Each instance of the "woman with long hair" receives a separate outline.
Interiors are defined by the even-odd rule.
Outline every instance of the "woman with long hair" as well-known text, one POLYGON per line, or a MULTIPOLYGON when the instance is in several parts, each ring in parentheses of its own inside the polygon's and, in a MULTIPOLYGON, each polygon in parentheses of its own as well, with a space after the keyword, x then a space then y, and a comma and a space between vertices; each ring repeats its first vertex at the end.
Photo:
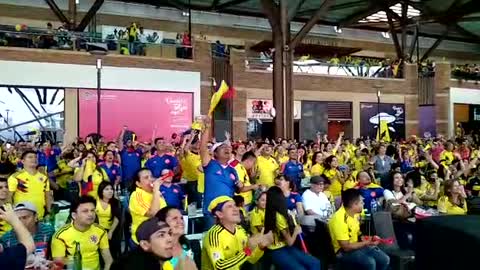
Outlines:
POLYGON ((305 253, 293 246, 298 235, 302 233, 300 225, 295 225, 295 223, 292 216, 288 213, 287 204, 285 203, 283 191, 278 187, 273 186, 267 192, 267 198, 265 214, 265 233, 273 232, 274 238, 273 244, 269 246, 267 252, 270 256, 277 269, 292 270, 290 269, 300 270, 304 269, 307 270, 320 269, 320 261, 312 256, 305 253))
POLYGON ((345 181, 341 172, 338 168, 338 160, 336 156, 332 155, 330 155, 330 156, 326 158, 323 165, 325 169, 323 173, 328 179, 331 183, 331 187, 330 185, 329 190, 331 192, 334 197, 338 197, 341 195, 342 187, 345 181))
POLYGON ((159 220, 164 222, 168 224, 171 229, 172 233, 173 243, 173 257, 170 261, 174 267, 178 265, 179 269, 188 270, 197 270, 194 259, 194 254, 192 251, 190 243, 185 235, 185 226, 182 214, 179 210, 173 207, 168 206, 161 209, 157 212, 156 216, 159 220))
POLYGON ((264 191, 259 194, 256 200, 256 205, 254 209, 250 212, 250 229, 253 235, 254 234, 259 233, 263 230, 265 221, 266 196, 266 192, 264 191))
POLYGON ((112 183, 105 181, 100 183, 98 190, 98 195, 96 207, 96 213, 98 220, 99 225, 103 227, 108 233, 108 237, 110 245, 110 250, 113 258, 117 258, 120 254, 120 241, 119 234, 115 232, 118 226, 121 214, 120 205, 119 201, 114 197, 114 191, 112 183))
POLYGON ((408 208, 411 210, 417 204, 421 203, 416 194, 414 190, 413 184, 410 180, 410 185, 406 185, 403 176, 400 172, 393 172, 390 177, 389 186, 384 193, 384 197, 387 203, 389 202, 405 204, 408 204, 408 208))
POLYGON ((74 181, 79 182, 80 184, 80 191, 81 195, 88 195, 97 198, 98 194, 97 190, 101 182, 108 179, 105 173, 97 164, 97 157, 93 151, 91 151, 86 153, 85 157, 83 158, 80 166, 74 170, 74 181))
POLYGON ((104 156, 104 161, 99 164, 99 165, 105 172, 108 177, 108 179, 110 182, 115 184, 115 186, 120 184, 121 180, 121 177, 122 173, 120 165, 114 162, 115 158, 115 154, 114 151, 110 150, 106 150, 103 156, 104 156))
POLYGON ((438 211, 443 214, 450 215, 466 215, 467 211, 466 195, 463 187, 458 180, 448 180, 444 182, 444 192, 445 196, 442 196, 438 201, 438 211))
POLYGON ((324 159, 323 153, 320 151, 318 151, 314 153, 312 157, 312 165, 310 170, 310 174, 312 177, 322 175, 324 171, 324 169, 323 165, 324 159))
POLYGON ((295 210, 299 216, 303 216, 304 214, 303 203, 302 198, 299 193, 293 191, 296 189, 294 181, 292 181, 292 179, 287 176, 282 175, 278 175, 275 179, 275 185, 281 189, 284 196, 283 201, 286 201, 288 210, 294 211, 295 210))

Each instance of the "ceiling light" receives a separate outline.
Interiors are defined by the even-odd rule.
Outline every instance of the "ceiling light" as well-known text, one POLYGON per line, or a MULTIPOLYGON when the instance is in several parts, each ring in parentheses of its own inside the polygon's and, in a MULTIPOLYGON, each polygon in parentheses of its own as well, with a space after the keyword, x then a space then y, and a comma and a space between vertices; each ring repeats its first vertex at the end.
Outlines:
POLYGON ((342 29, 340 27, 336 26, 334 26, 334 31, 339 34, 341 34, 342 33, 342 29))
POLYGON ((382 36, 387 39, 391 38, 390 37, 390 34, 387 32, 382 32, 382 36))

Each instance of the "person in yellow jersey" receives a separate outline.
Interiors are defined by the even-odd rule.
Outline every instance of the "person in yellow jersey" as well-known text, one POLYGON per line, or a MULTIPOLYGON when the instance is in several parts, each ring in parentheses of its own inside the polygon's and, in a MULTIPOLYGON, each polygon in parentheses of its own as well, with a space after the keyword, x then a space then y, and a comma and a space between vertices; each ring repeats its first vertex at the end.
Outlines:
POLYGON ((97 198, 98 194, 97 191, 99 186, 102 181, 106 181, 109 179, 105 171, 97 165, 97 158, 93 152, 88 152, 86 156, 82 161, 82 163, 79 167, 75 169, 74 174, 74 181, 79 182, 80 184, 80 195, 87 195, 92 197, 97 198))
POLYGON ((138 227, 142 222, 153 216, 162 208, 166 206, 166 203, 160 191, 161 181, 153 178, 150 170, 146 168, 142 168, 134 176, 135 189, 130 196, 129 207, 130 213, 132 217, 132 223, 131 228, 132 238, 130 244, 131 248, 137 248, 138 242, 135 234, 138 227))
MULTIPOLYGON (((0 207, 1 207, 7 204, 9 199, 9 195, 8 184, 7 179, 3 178, 0 178, 0 207)), ((4 220, 0 219, 0 237, 8 231, 11 230, 11 226, 4 220)))
MULTIPOLYGON (((73 151, 67 153, 63 154, 57 163, 57 167, 52 173, 54 174, 56 182, 60 189, 55 192, 63 199, 68 199, 68 189, 69 185, 73 179, 74 169, 67 164, 74 159, 73 151)), ((55 199, 57 199, 57 195, 55 195, 55 199)))
MULTIPOLYGON (((286 150, 286 147, 282 145, 276 147, 276 152, 275 150, 274 157, 275 157, 278 164, 282 164, 288 162, 289 158, 288 154, 286 150)), ((286 142, 285 140, 284 142, 286 142)))
POLYGON ((273 152, 271 145, 263 144, 260 150, 260 155, 257 159, 257 184, 262 185, 268 187, 273 186, 275 181, 275 177, 279 168, 277 161, 272 157, 272 150, 273 152))
POLYGON ((193 202, 196 203, 197 207, 201 207, 201 199, 198 190, 198 184, 200 173, 201 173, 198 168, 201 167, 201 159, 199 153, 199 141, 196 135, 192 137, 187 135, 180 150, 180 161, 182 168, 182 178, 186 180, 185 189, 187 196, 189 204, 193 202))
POLYGON ((440 157, 440 163, 444 165, 444 166, 448 166, 451 165, 455 158, 454 150, 454 146, 453 142, 449 141, 448 140, 445 144, 445 150, 441 152, 440 157))
POLYGON ((107 231, 109 240, 110 250, 113 258, 117 258, 120 254, 121 251, 120 246, 120 234, 116 231, 118 227, 121 214, 120 206, 120 202, 114 197, 114 191, 112 182, 103 181, 99 186, 98 191, 98 196, 96 206, 96 214, 98 218, 98 224, 104 228, 107 231))
POLYGON ((255 165, 256 159, 257 159, 254 153, 248 150, 242 157, 242 161, 234 167, 237 173, 239 181, 243 183, 243 187, 241 189, 239 194, 244 198, 244 204, 245 202, 244 209, 249 210, 253 201, 253 196, 252 191, 256 190, 259 186, 256 184, 251 184, 249 175, 248 170, 252 169, 255 165))
POLYGON ((463 187, 458 180, 448 180, 444 182, 444 192, 445 196, 439 197, 437 209, 441 214, 450 215, 467 215, 467 210, 466 195, 463 187))
POLYGON ((54 261, 58 261, 68 266, 72 264, 77 245, 79 245, 81 255, 82 269, 87 270, 100 270, 100 261, 99 254, 101 254, 104 264, 104 270, 109 270, 113 260, 109 249, 108 234, 101 226, 95 223, 95 212, 96 200, 90 196, 82 196, 71 204, 70 213, 72 219, 71 223, 65 225, 54 234, 51 244, 51 250, 54 261))
POLYGON ((329 230, 336 257, 337 266, 341 269, 385 270, 389 268, 390 261, 389 257, 381 250, 377 247, 379 240, 363 239, 359 242, 360 230, 359 214, 362 213, 364 205, 360 190, 354 189, 347 189, 342 194, 342 199, 343 205, 332 217, 328 223, 329 230))
POLYGON ((292 269, 299 270, 318 270, 321 266, 320 261, 316 258, 293 246, 297 238, 302 232, 301 227, 295 223, 294 218, 296 218, 289 214, 283 192, 279 187, 271 187, 267 192, 267 198, 265 214, 265 233, 273 233, 273 243, 268 246, 267 252, 276 268, 280 270, 288 270, 292 269))
POLYGON ((350 167, 351 169, 356 171, 360 171, 364 170, 366 165, 367 165, 368 161, 366 156, 369 153, 365 154, 362 150, 358 149, 354 151, 354 156, 353 154, 350 160, 350 167))
POLYGON ((342 187, 344 180, 342 172, 339 169, 337 157, 333 155, 327 157, 324 162, 324 165, 323 165, 325 169, 323 173, 330 181, 331 183, 329 190, 332 194, 334 197, 338 197, 341 195, 342 187))
POLYGON ((253 234, 259 233, 263 231, 265 219, 266 197, 266 192, 261 192, 258 196, 257 200, 256 201, 256 206, 250 213, 250 229, 253 234))
POLYGON ((24 152, 21 157, 24 169, 12 175, 8 179, 8 187, 14 204, 26 201, 33 203, 38 211, 38 217, 40 220, 44 218, 45 211, 50 212, 52 200, 50 193, 50 186, 48 177, 37 170, 38 161, 37 160, 37 153, 29 150, 24 152))
POLYGON ((244 229, 237 224, 240 222, 240 215, 239 210, 235 205, 233 199, 227 196, 220 196, 210 202, 208 209, 216 219, 216 224, 208 230, 204 238, 202 252, 202 270, 240 270, 245 263, 255 264, 262 256, 265 248, 271 244, 273 240, 271 233, 266 235, 260 235, 249 237, 244 229))
POLYGON ((314 153, 312 157, 312 165, 310 171, 310 173, 311 177, 318 176, 322 175, 324 171, 323 163, 324 161, 324 157, 322 152, 318 151, 314 153))

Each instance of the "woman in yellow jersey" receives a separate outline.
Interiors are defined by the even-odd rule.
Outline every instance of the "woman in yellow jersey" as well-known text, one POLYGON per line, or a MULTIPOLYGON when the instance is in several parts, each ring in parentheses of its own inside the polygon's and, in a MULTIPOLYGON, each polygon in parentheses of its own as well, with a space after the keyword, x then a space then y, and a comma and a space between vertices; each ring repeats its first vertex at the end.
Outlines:
POLYGON ((250 225, 252 234, 260 233, 263 230, 264 226, 265 219, 266 197, 266 192, 261 192, 258 197, 256 201, 256 206, 250 213, 250 225))
POLYGON ((420 200, 422 200, 423 204, 432 207, 437 207, 437 202, 440 196, 441 192, 441 180, 436 172, 437 171, 431 171, 427 173, 427 178, 422 177, 422 181, 421 188, 423 185, 423 189, 415 189, 415 193, 416 192, 420 200))
POLYGON ((149 217, 153 217, 160 209, 166 206, 166 203, 160 191, 161 181, 154 179, 150 170, 146 168, 142 168, 134 175, 134 184, 131 188, 135 190, 131 194, 129 202, 129 208, 132 219, 131 231, 132 237, 130 244, 132 248, 136 248, 138 244, 135 234, 140 224, 148 219, 149 217))
POLYGON ((324 162, 324 167, 325 169, 323 174, 330 180, 331 184, 330 188, 329 186, 329 190, 335 198, 341 195, 342 187, 342 186, 344 182, 343 174, 338 170, 338 162, 337 158, 333 155, 332 155, 328 157, 327 157, 324 162))
POLYGON ((98 194, 97 193, 98 187, 102 181, 109 179, 104 171, 97 164, 97 158, 93 152, 88 152, 86 157, 82 161, 80 167, 76 168, 74 174, 74 181, 79 182, 81 195, 88 195, 97 198, 98 194))
POLYGON ((311 177, 315 176, 319 176, 323 174, 324 170, 323 164, 324 160, 324 157, 322 152, 318 151, 314 153, 312 157, 312 165, 310 171, 310 175, 311 177))
POLYGON ((278 164, 282 164, 288 161, 289 159, 288 154, 284 147, 280 145, 281 146, 277 146, 275 153, 274 157, 275 156, 278 163, 278 164))
POLYGON ((265 233, 273 232, 274 240, 272 244, 268 248, 267 252, 271 257, 276 269, 285 270, 308 270, 321 269, 320 261, 316 258, 308 254, 293 246, 297 238, 302 232, 300 225, 295 225, 296 223, 288 212, 283 193, 279 187, 271 187, 267 192, 267 198, 265 214, 265 233))
POLYGON ((312 164, 312 162, 310 158, 308 157, 308 153, 305 147, 304 146, 300 146, 298 149, 298 157, 299 157, 298 161, 304 165, 304 169, 305 177, 310 177, 310 171, 312 164))
POLYGON ((365 169, 365 165, 367 164, 367 159, 365 155, 364 156, 362 152, 360 149, 356 149, 353 157, 351 157, 350 162, 351 166, 350 168, 355 171, 361 171, 365 169))
POLYGON ((103 227, 108 233, 109 244, 111 253, 113 258, 117 258, 121 254, 120 243, 121 241, 119 233, 116 230, 118 226, 121 213, 119 201, 114 197, 114 191, 112 183, 104 181, 98 186, 98 196, 96 206, 96 213, 98 220, 99 225, 103 227))
POLYGON ((444 190, 445 196, 442 196, 438 201, 438 211, 443 214, 450 215, 467 215, 467 210, 466 195, 463 187, 458 180, 449 180, 444 182, 444 190))

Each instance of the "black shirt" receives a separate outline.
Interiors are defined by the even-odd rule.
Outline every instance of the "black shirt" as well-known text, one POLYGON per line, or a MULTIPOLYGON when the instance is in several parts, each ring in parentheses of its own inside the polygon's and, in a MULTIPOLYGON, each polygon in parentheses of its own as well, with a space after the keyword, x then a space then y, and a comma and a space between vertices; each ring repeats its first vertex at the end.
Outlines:
POLYGON ((0 254, 0 269, 17 270, 24 270, 26 265, 27 252, 25 246, 21 245, 23 244, 18 244, 18 245, 11 247, 7 248, 2 252, 0 254))

